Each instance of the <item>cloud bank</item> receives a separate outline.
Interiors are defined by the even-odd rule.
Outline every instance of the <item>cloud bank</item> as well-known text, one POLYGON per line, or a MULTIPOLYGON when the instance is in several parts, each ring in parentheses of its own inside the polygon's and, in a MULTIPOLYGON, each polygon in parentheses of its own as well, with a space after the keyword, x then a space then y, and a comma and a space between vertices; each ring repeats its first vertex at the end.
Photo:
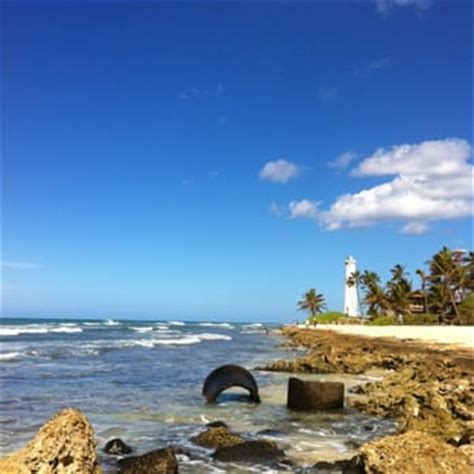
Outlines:
POLYGON ((453 138, 442 140, 427 141, 417 144, 404 144, 395 146, 388 150, 381 148, 372 155, 366 158, 351 172, 351 176, 366 177, 392 177, 391 180, 353 194, 346 194, 339 197, 325 210, 321 210, 316 202, 306 199, 290 202, 288 206, 289 217, 304 217, 316 220, 329 230, 370 226, 383 222, 400 222, 404 225, 399 232, 410 234, 420 234, 428 231, 430 222, 471 216, 473 212, 473 167, 470 163, 472 150, 470 144, 465 140, 453 138))

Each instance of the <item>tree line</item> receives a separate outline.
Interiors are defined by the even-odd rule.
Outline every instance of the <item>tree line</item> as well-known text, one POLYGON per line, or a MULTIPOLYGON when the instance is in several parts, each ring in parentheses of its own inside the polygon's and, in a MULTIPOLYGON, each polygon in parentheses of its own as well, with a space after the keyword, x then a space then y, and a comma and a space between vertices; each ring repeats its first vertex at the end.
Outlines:
MULTIPOLYGON (((372 320, 381 315, 398 319, 402 323, 404 318, 415 313, 432 316, 431 322, 445 323, 474 324, 474 252, 461 252, 444 247, 425 263, 427 269, 417 268, 416 273, 420 280, 421 286, 415 289, 413 283, 405 267, 399 264, 395 265, 390 271, 391 276, 384 285, 378 273, 368 270, 355 272, 349 277, 347 284, 356 286, 357 290, 361 290, 363 294, 359 299, 362 307, 362 313, 368 315, 372 320)), ((303 294, 303 299, 298 302, 299 309, 309 312, 312 317, 322 312, 325 307, 324 295, 320 294, 314 288, 303 294)))

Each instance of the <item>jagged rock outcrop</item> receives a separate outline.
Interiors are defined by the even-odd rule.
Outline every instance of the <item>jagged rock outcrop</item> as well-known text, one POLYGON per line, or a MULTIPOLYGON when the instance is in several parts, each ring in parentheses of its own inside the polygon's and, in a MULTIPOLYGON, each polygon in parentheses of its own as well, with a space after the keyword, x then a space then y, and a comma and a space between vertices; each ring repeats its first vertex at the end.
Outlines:
POLYGON ((24 448, 10 455, 0 459, 0 473, 5 474, 29 474, 33 473, 42 474, 98 474, 102 472, 99 466, 95 450, 96 446, 93 428, 82 412, 76 409, 69 408, 59 412, 42 427, 32 441, 24 448))
POLYGON ((474 466, 470 463, 469 456, 459 448, 454 447, 430 435, 417 431, 410 431, 400 435, 390 436, 365 444, 361 449, 361 455, 366 474, 398 474, 402 473, 419 474, 472 474, 474 466))
POLYGON ((217 427, 212 427, 192 438, 191 437, 191 441, 198 445, 205 447, 212 448, 231 446, 241 443, 245 441, 242 437, 232 432, 225 426, 219 426, 217 427))

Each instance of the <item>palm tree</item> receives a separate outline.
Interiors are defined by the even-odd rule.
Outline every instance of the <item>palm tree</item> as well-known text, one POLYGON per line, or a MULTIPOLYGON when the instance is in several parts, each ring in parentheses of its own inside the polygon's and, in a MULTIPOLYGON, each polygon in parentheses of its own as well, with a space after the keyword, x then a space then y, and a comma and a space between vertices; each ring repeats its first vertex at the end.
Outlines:
POLYGON ((398 315, 404 316, 406 314, 410 312, 412 289, 412 283, 407 277, 404 266, 397 264, 391 270, 392 277, 387 284, 387 297, 390 308, 398 315))
MULTIPOLYGON (((448 296, 450 305, 455 313, 457 320, 459 317, 459 312, 455 296, 455 291, 461 287, 461 283, 464 270, 460 263, 455 260, 453 252, 448 247, 443 247, 438 253, 433 256, 429 263, 432 285, 436 290, 433 294, 448 296)), ((449 309, 449 305, 443 300, 444 305, 440 311, 447 313, 449 309)))
POLYGON ((300 311, 305 311, 309 313, 311 318, 315 317, 318 314, 326 307, 324 295, 317 293, 316 289, 311 288, 304 294, 301 300, 297 302, 298 307, 300 311))
POLYGON ((420 278, 422 286, 421 287, 421 291, 423 295, 424 301, 424 313, 429 313, 428 297, 427 288, 428 275, 421 269, 416 269, 416 273, 420 278))
POLYGON ((361 286, 365 293, 363 301, 367 306, 367 312, 370 316, 374 317, 378 315, 382 312, 388 309, 388 304, 387 297, 384 290, 380 284, 380 278, 378 274, 374 272, 365 270, 360 277, 361 286))

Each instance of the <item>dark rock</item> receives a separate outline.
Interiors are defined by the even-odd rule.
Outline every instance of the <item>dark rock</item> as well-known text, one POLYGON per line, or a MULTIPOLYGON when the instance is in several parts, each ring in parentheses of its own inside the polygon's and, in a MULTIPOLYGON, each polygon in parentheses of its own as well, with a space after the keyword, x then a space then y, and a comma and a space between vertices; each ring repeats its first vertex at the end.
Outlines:
POLYGON ((226 427, 218 427, 216 428, 210 428, 205 431, 200 433, 196 436, 190 439, 191 441, 200 446, 211 448, 215 448, 228 446, 232 446, 241 443, 245 440, 238 435, 232 432, 226 427))
POLYGON ((470 429, 466 430, 461 437, 458 443, 458 446, 464 446, 462 445, 473 444, 474 446, 474 429, 470 429))
POLYGON ((212 422, 206 424, 206 427, 212 428, 216 428, 223 427, 227 428, 228 426, 225 422, 218 420, 220 421, 216 421, 212 422))
POLYGON ((246 389, 249 393, 249 398, 251 402, 260 403, 261 401, 259 396, 257 383, 251 373, 246 369, 240 366, 234 365, 225 365, 219 367, 211 372, 205 380, 202 392, 208 403, 215 402, 220 393, 231 387, 240 387, 246 389))
POLYGON ((259 440, 257 441, 247 441, 233 446, 221 447, 217 449, 213 455, 213 458, 218 461, 229 462, 246 462, 259 463, 273 461, 280 462, 285 458, 285 454, 274 442, 265 440, 259 440))
POLYGON ((103 450, 106 453, 112 455, 121 455, 128 454, 132 452, 132 448, 129 446, 119 438, 114 438, 116 439, 109 440, 106 444, 103 450))
POLYGON ((360 456, 354 456, 353 458, 346 460, 340 460, 333 462, 320 462, 316 463, 313 467, 317 470, 318 473, 323 474, 329 473, 332 474, 364 474, 365 472, 363 462, 360 456))
POLYGON ((130 457, 119 461, 119 474, 178 474, 178 466, 175 454, 173 448, 164 448, 152 451, 140 456, 130 457))
POLYGON ((339 382, 328 382, 304 381, 290 376, 288 384, 288 392, 287 407, 291 409, 300 410, 322 410, 343 408, 344 402, 344 384, 339 382))

